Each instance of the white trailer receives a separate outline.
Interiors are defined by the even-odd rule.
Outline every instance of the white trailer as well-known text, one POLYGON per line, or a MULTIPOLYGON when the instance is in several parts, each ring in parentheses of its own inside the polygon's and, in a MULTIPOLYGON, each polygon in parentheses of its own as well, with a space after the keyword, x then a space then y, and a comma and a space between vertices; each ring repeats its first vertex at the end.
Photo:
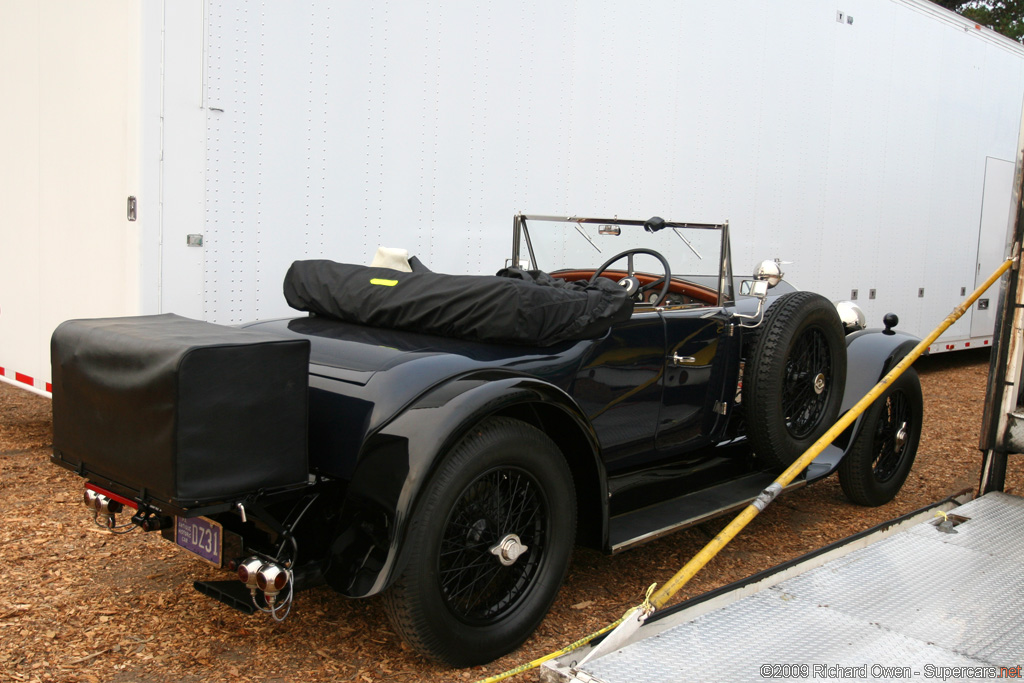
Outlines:
MULTIPOLYGON (((742 270, 769 256, 786 261, 787 280, 835 299, 857 299, 872 326, 895 310, 904 329, 923 335, 998 263, 1006 237, 1017 130, 1024 95, 1024 48, 924 0, 744 1, 707 3, 540 0, 494 3, 193 0, 53 0, 43 3, 0 0, 0 93, 0 249, 0 377, 48 392, 50 333, 67 318, 172 312, 223 324, 289 314, 280 288, 287 265, 302 257, 367 263, 378 245, 406 247, 434 270, 487 274, 503 266, 512 214, 664 216, 669 219, 731 221, 735 261, 742 270)), ((994 321, 992 308, 972 311, 931 349, 939 351, 989 344, 994 321)))

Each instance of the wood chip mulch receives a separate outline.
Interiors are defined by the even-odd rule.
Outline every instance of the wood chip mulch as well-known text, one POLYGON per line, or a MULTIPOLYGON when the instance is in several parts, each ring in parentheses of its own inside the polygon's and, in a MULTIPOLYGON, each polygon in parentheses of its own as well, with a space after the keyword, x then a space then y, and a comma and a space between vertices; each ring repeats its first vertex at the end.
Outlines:
MULTIPOLYGON (((332 681, 473 681, 497 673, 561 647, 609 623, 639 601, 650 582, 664 582, 724 526, 725 520, 707 523, 613 557, 578 548, 566 582, 548 618, 521 649, 488 666, 449 670, 410 652, 391 631, 378 600, 350 601, 323 587, 297 595, 292 615, 280 625, 261 615, 246 616, 192 590, 192 581, 227 577, 156 535, 137 532, 117 537, 95 526, 81 502, 82 480, 48 462, 51 440, 50 401, 0 382, 0 580, 6 590, 0 605, 0 680, 141 683, 332 681)), ((685 588, 679 599, 691 597, 804 554, 809 551, 977 485, 981 458, 977 447, 988 368, 988 350, 950 353, 917 361, 925 396, 925 423, 917 462, 897 500, 878 509, 861 508, 846 502, 835 476, 785 495, 761 515, 685 588)), ((1024 459, 1012 455, 1006 488, 1011 492, 1024 481, 1024 459)), ((534 671, 515 680, 539 680, 534 671)))

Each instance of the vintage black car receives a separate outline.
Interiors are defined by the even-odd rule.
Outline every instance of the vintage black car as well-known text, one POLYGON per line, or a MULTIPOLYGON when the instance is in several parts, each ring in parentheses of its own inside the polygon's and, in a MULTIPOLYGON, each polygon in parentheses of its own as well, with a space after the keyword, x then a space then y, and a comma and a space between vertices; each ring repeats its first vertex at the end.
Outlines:
MULTIPOLYGON (((775 261, 763 262, 751 280, 733 277, 728 225, 517 215, 510 258, 495 277, 434 274, 416 259, 372 267, 314 261, 294 263, 284 285, 288 301, 308 315, 229 328, 170 315, 68 321, 52 336, 54 461, 86 478, 86 501, 98 523, 118 531, 155 530, 217 566, 236 571, 240 580, 196 583, 196 588, 240 609, 286 617, 297 590, 325 583, 347 597, 382 596, 394 627, 415 649, 457 667, 486 662, 517 648, 541 622, 555 597, 576 544, 614 553, 738 508, 752 500, 917 343, 887 315, 884 329, 866 329, 858 307, 790 287, 775 261)), ((913 462, 922 423, 920 382, 910 369, 789 487, 801 486, 838 470, 843 490, 856 503, 879 506, 896 496, 913 462)))

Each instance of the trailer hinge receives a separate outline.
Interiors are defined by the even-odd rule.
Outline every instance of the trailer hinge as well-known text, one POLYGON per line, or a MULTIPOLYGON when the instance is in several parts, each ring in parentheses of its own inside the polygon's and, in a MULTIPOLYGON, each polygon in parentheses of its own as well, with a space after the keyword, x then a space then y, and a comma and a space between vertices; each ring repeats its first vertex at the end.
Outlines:
POLYGON ((727 403, 720 401, 716 401, 713 407, 713 411, 718 414, 723 415, 727 415, 727 403))
POLYGON ((127 221, 133 222, 137 220, 137 198, 134 196, 129 196, 127 199, 127 221))

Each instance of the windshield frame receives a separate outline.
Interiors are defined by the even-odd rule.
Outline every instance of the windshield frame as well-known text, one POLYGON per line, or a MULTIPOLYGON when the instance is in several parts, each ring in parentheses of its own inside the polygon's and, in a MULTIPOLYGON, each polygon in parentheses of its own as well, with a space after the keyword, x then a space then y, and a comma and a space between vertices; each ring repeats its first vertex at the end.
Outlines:
MULTIPOLYGON (((641 220, 613 218, 569 217, 542 215, 515 214, 513 221, 513 239, 511 265, 521 264, 523 243, 533 268, 539 268, 530 236, 528 221, 569 223, 578 225, 593 224, 604 226, 636 226, 643 227, 647 221, 641 220)), ((717 306, 724 306, 735 302, 735 295, 732 271, 729 231, 729 222, 715 223, 704 223, 664 221, 664 229, 710 230, 720 232, 720 246, 718 263, 717 306)))

